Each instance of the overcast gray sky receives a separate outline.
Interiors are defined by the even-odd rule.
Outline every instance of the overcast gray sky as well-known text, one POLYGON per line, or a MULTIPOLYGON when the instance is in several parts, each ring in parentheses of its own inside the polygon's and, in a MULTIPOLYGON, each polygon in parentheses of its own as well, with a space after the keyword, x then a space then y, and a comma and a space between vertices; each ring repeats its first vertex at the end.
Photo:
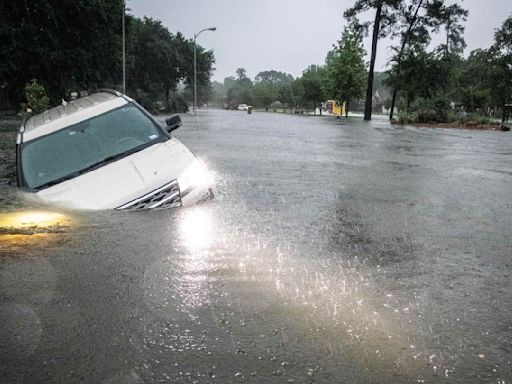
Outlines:
MULTIPOLYGON (((216 32, 203 32, 197 39, 198 43, 207 49, 212 49, 216 58, 214 80, 222 81, 226 76, 234 76, 237 68, 242 67, 246 69, 249 77, 254 78, 259 72, 272 69, 289 73, 296 77, 311 64, 323 64, 326 54, 338 40, 345 22, 342 16, 344 10, 353 4, 355 0, 128 0, 127 4, 132 14, 139 17, 146 16, 160 20, 173 33, 179 31, 189 38, 202 29, 209 27, 218 27, 216 32)), ((467 44, 466 55, 473 49, 489 47, 493 40, 494 32, 512 12, 512 0, 466 0, 457 2, 470 11, 466 26, 465 39, 467 44)), ((379 44, 376 69, 381 70, 385 68, 389 54, 390 40, 381 40, 379 44)), ((366 38, 365 43, 366 51, 370 51, 370 39, 366 38)))

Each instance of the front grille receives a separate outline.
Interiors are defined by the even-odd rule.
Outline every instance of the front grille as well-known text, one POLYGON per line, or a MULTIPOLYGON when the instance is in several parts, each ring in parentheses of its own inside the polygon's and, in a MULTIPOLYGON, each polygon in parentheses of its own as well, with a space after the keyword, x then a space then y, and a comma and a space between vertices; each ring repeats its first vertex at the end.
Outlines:
POLYGON ((116 208, 118 210, 136 210, 160 208, 169 208, 178 207, 182 205, 179 187, 177 180, 173 180, 173 181, 149 193, 123 205, 116 208))

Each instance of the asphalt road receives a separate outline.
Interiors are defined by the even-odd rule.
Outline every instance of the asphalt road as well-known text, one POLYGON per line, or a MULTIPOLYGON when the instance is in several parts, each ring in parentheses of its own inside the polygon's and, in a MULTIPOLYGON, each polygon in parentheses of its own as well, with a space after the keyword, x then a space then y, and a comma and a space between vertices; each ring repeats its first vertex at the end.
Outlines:
MULTIPOLYGON (((102 212, 96 213, 60 212, 66 216, 57 226, 31 234, 0 227, 0 382, 181 383, 511 383, 512 373, 512 134, 501 132, 390 127, 383 119, 366 124, 359 120, 213 110, 186 117, 176 136, 206 162, 217 178, 216 200, 192 208, 136 213, 102 212)), ((23 198, 9 182, 13 177, 12 134, 3 132, 0 150, 0 210, 4 218, 37 206, 23 198)))

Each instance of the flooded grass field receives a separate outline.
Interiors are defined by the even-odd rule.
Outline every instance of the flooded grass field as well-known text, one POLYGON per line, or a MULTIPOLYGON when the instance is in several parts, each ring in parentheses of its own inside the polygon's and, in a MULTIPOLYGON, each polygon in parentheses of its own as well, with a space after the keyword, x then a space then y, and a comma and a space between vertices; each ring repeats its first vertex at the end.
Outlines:
POLYGON ((42 206, 15 189, 14 129, 19 121, 0 121, 0 368, 3 373, 0 382, 199 383, 511 383, 512 374, 512 136, 505 132, 427 129, 392 127, 380 119, 368 124, 358 120, 212 110, 194 117, 186 115, 176 136, 206 162, 216 177, 215 200, 189 208, 136 212, 76 212, 42 206))

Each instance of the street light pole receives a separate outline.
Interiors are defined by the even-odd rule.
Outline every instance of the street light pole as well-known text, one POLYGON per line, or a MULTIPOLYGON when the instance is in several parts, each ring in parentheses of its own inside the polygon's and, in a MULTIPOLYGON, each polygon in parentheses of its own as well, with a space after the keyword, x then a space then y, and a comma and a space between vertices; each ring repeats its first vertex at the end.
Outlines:
POLYGON ((196 66, 197 68, 196 57, 196 39, 202 32, 207 31, 215 31, 217 27, 209 27, 211 28, 206 28, 200 31, 196 34, 194 34, 194 39, 193 43, 194 47, 194 61, 193 65, 194 75, 194 107, 193 105, 194 110, 194 114, 196 117, 197 113, 197 71, 196 66))

